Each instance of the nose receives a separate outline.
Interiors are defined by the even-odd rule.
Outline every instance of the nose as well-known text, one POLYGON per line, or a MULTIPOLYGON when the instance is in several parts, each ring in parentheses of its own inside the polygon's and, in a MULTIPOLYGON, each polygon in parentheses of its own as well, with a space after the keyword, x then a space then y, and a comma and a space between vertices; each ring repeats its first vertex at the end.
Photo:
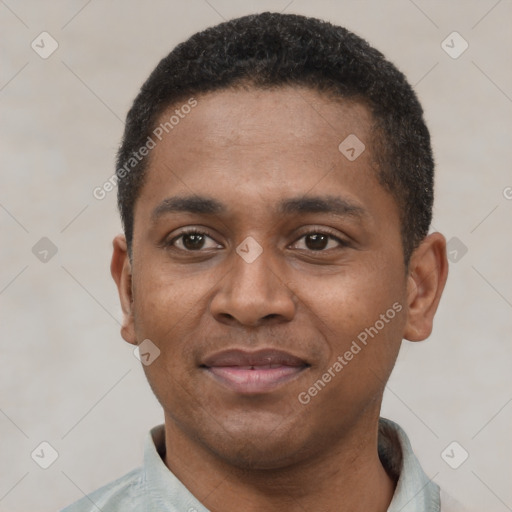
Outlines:
POLYGON ((257 327, 261 325, 277 324, 292 321, 296 311, 296 302, 292 290, 287 286, 282 273, 266 254, 266 250, 257 259, 251 262, 245 260, 234 252, 232 268, 223 278, 210 304, 210 310, 214 318, 221 323, 232 325, 242 325, 248 327, 257 327))

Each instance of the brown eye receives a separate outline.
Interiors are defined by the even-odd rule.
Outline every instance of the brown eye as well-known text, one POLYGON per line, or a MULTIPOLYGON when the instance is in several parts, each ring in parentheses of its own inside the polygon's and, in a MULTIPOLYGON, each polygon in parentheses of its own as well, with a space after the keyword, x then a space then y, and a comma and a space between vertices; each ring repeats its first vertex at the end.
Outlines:
POLYGON ((183 252, 205 252, 209 249, 216 249, 223 248, 210 236, 205 232, 194 230, 184 231, 180 234, 164 244, 169 249, 175 249, 180 250, 183 252))
POLYGON ((182 242, 185 249, 190 250, 197 250, 202 248, 205 242, 205 238, 203 234, 191 233, 182 235, 182 242))
POLYGON ((346 247, 348 243, 341 239, 329 233, 316 231, 311 231, 301 236, 294 245, 299 245, 299 248, 307 251, 326 252, 331 249, 342 248, 346 247))
POLYGON ((325 249, 328 243, 330 237, 327 235, 319 233, 309 234, 305 236, 305 243, 308 249, 313 250, 320 250, 325 249))

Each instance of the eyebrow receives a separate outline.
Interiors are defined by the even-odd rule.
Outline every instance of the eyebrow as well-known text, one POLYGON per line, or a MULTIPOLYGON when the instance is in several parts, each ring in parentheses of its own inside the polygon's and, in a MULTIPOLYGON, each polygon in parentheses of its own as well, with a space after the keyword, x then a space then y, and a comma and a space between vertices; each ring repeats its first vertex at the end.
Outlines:
MULTIPOLYGON (((368 213, 363 207, 343 198, 336 196, 299 196, 301 197, 292 198, 281 201, 277 206, 277 212, 282 215, 316 213, 325 213, 340 216, 365 217, 368 213)), ((169 213, 176 213, 180 212, 212 216, 226 213, 228 209, 226 205, 213 198, 202 196, 192 195, 194 196, 178 196, 165 199, 152 211, 152 218, 155 222, 162 216, 169 213)))
POLYGON ((226 206, 214 199, 202 196, 176 196, 164 200, 152 211, 152 219, 156 220, 165 214, 170 213, 185 212, 204 215, 215 215, 227 212, 226 206))
POLYGON ((362 217, 367 215, 367 211, 362 207, 346 199, 336 196, 300 196, 302 197, 288 199, 281 202, 278 207, 280 213, 284 214, 319 213, 327 213, 339 216, 345 216, 362 217))

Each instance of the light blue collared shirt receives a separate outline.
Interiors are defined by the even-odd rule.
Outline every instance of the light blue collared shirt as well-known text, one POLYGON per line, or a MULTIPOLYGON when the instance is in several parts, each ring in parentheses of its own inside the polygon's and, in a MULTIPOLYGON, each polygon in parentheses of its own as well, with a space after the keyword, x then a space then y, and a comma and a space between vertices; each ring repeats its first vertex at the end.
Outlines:
MULTIPOLYGON (((143 466, 134 470, 79 500, 60 512, 209 512, 165 465, 161 456, 165 451, 165 440, 164 425, 158 425, 150 431, 145 442, 143 466)), ((379 424, 379 453, 383 464, 390 473, 396 475, 398 481, 393 498, 387 512, 463 512, 459 505, 441 491, 438 485, 426 476, 413 452, 408 437, 398 424, 381 417, 379 424)))

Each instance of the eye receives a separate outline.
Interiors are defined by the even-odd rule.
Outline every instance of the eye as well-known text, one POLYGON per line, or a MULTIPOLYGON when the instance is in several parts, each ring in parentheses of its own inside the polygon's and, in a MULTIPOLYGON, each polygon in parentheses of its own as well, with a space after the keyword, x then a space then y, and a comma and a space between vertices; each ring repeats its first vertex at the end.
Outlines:
POLYGON ((334 249, 338 247, 344 247, 348 245, 348 243, 337 237, 329 233, 318 231, 311 231, 301 236, 295 245, 299 243, 303 239, 304 245, 303 249, 310 251, 322 252, 330 249, 334 249))
MULTIPOLYGON (((214 239, 205 232, 197 229, 189 229, 182 232, 168 241, 164 242, 165 247, 179 250, 187 252, 197 252, 204 250, 221 249, 222 245, 218 244, 214 239)), ((311 231, 303 234, 294 244, 294 248, 308 251, 321 252, 326 252, 329 250, 348 246, 349 243, 330 233, 322 231, 311 231), (300 248, 301 242, 303 246, 300 248)))
POLYGON ((191 252, 194 251, 199 251, 202 249, 210 249, 223 248, 215 240, 206 233, 195 229, 191 229, 186 231, 185 231, 174 237, 168 242, 165 243, 166 247, 175 248, 185 251, 191 252))

